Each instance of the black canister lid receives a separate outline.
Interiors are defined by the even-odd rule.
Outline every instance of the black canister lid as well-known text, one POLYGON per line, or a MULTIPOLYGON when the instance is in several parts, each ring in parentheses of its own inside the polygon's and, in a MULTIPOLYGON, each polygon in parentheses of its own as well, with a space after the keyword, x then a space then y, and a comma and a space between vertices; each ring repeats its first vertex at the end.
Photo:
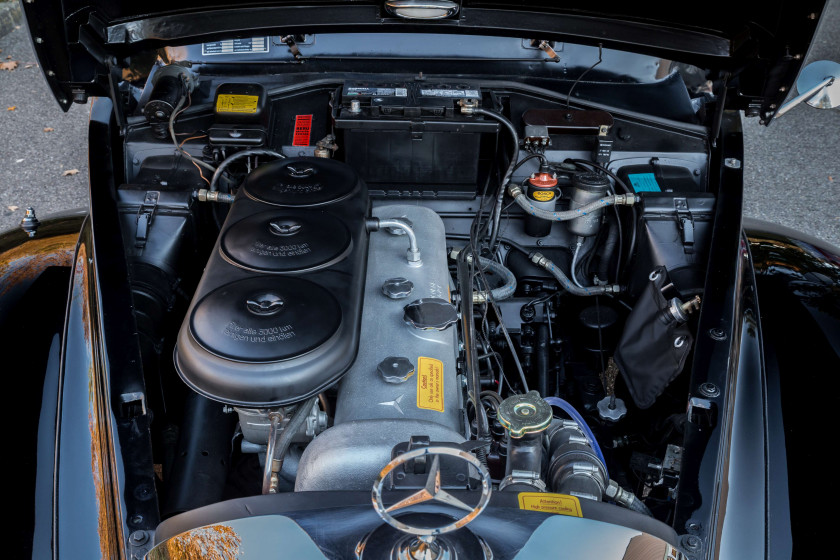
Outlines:
POLYGON ((593 172, 583 172, 573 175, 572 180, 573 186, 590 192, 605 193, 610 186, 609 179, 605 174, 593 172))
POLYGON ((324 158, 288 158, 261 166, 249 175, 244 185, 245 193, 251 198, 269 204, 281 206, 309 206, 323 204, 341 199, 353 192, 359 181, 356 172, 347 164, 324 158))
POLYGON ((196 304, 190 319, 190 329, 196 341, 211 353, 233 360, 248 362, 272 362, 296 357, 317 348, 329 339, 340 326, 342 314, 338 301, 324 288, 312 282, 296 278, 259 277, 237 281, 223 286, 209 293, 196 304))
POLYGON ((275 210, 252 215, 237 222, 224 232, 220 245, 222 254, 235 265, 248 269, 266 272, 285 272, 310 270, 332 264, 345 255, 351 244, 351 235, 344 223, 335 216, 322 212, 290 211, 285 212, 275 210))

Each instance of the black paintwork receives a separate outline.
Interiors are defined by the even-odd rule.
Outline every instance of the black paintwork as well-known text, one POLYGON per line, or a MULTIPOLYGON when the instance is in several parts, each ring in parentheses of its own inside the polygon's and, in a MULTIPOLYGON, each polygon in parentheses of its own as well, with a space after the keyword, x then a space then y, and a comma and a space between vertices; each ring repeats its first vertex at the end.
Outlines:
MULTIPOLYGON (((332 552, 334 558, 354 558, 354 548, 361 538, 376 527, 383 525, 379 516, 371 506, 369 492, 331 492, 305 492, 255 496, 231 500, 197 509, 168 519, 160 525, 155 535, 155 542, 159 543, 183 532, 205 525, 260 515, 285 515, 294 519, 323 550, 332 552)), ((470 531, 484 538, 492 548, 497 559, 512 558, 536 529, 550 514, 519 509, 517 493, 493 493, 488 508, 470 524, 468 528, 457 532, 470 531)), ((668 542, 676 543, 676 535, 670 527, 652 518, 614 505, 580 499, 581 511, 583 518, 621 525, 651 534, 668 542)), ((414 507, 413 511, 458 516, 457 510, 435 503, 428 502, 414 507)), ((385 496, 385 503, 389 505, 409 495, 412 491, 392 491, 385 496)), ((452 489, 452 494, 467 503, 475 503, 475 493, 452 489)))
MULTIPOLYGON (((777 541, 789 546, 791 537, 797 552, 809 551, 830 522, 815 504, 813 468, 825 468, 826 450, 831 447, 830 432, 825 429, 834 425, 834 403, 840 390, 837 374, 840 370, 840 248, 784 227, 748 219, 744 225, 748 236, 755 269, 758 293, 762 303, 761 320, 767 376, 768 401, 776 407, 770 421, 769 494, 780 502, 768 518, 768 533, 771 546, 777 541)), ((837 485, 826 471, 824 491, 829 492, 837 485)))
POLYGON ((819 0, 799 2, 705 4, 702 10, 678 11, 669 4, 616 2, 575 6, 547 1, 526 5, 472 0, 464 0, 459 15, 453 20, 431 21, 401 20, 384 15, 378 1, 330 2, 296 5, 291 2, 258 7, 246 6, 230 9, 230 4, 214 0, 191 2, 116 3, 105 0, 49 0, 23 4, 39 60, 50 86, 63 109, 67 110, 74 95, 110 95, 126 55, 143 49, 198 42, 225 37, 338 31, 377 32, 386 31, 499 35, 585 43, 649 53, 719 71, 731 92, 726 96, 731 108, 756 110, 768 121, 791 89, 806 54, 825 4, 819 0))
POLYGON ((75 213, 43 219, 35 238, 30 238, 18 228, 0 234, 0 346, 3 350, 1 369, 14 395, 2 409, 2 425, 15 427, 6 432, 6 445, 14 454, 14 482, 8 485, 10 504, 15 504, 15 514, 8 517, 9 550, 13 555, 42 557, 43 548, 40 543, 49 543, 49 529, 52 517, 52 458, 51 443, 54 439, 55 423, 55 382, 57 378, 71 261, 84 213, 75 213))
POLYGON ((690 414, 685 428, 683 464, 674 525, 677 531, 701 537, 701 549, 690 550, 697 557, 707 554, 727 558, 747 554, 763 557, 767 553, 764 520, 768 505, 765 491, 766 465, 763 433, 765 424, 760 329, 749 253, 741 228, 743 185, 743 144, 739 116, 728 112, 724 117, 719 149, 713 152, 712 168, 720 172, 717 180, 718 200, 695 350, 689 397, 701 399, 711 414, 690 414), (734 158, 739 164, 723 165, 728 158, 734 158), (711 383, 719 394, 710 396, 711 383))

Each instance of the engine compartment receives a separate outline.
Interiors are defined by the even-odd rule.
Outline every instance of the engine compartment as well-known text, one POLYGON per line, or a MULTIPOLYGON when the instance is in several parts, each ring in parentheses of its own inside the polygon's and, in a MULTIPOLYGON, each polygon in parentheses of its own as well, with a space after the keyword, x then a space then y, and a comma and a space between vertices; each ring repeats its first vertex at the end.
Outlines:
MULTIPOLYGON (((217 81, 189 84, 189 71, 179 66, 149 80, 144 97, 156 101, 156 84, 176 79, 184 90, 163 109, 136 116, 125 137, 125 182, 117 192, 146 380, 163 517, 229 499, 265 493, 368 490, 382 466, 401 453, 424 446, 481 442, 474 450, 500 492, 551 492, 618 504, 671 525, 678 491, 693 340, 702 302, 716 195, 709 169, 710 149, 703 126, 656 123, 638 116, 567 104, 544 90, 443 77, 369 76, 336 83, 304 83, 274 91, 261 84, 217 81), (517 417, 524 406, 543 422, 517 417)), ((476 487, 476 473, 443 462, 442 486, 463 491, 476 487)), ((422 487, 422 466, 392 477, 388 489, 422 487)))

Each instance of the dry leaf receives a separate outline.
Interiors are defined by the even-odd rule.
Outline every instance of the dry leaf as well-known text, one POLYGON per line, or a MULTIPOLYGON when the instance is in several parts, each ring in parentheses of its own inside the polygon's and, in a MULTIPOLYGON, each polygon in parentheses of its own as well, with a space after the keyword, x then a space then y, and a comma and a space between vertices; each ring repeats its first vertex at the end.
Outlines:
POLYGON ((11 55, 7 55, 6 60, 10 60, 12 58, 11 55))
POLYGON ((54 130, 54 128, 50 127, 44 127, 43 130, 43 132, 53 132, 54 130))
POLYGON ((0 70, 12 71, 18 67, 18 62, 16 61, 10 61, 8 62, 0 62, 0 70))
POLYGON ((75 175, 79 173, 79 170, 77 169, 71 169, 69 170, 65 170, 62 174, 62 176, 71 176, 75 175))
POLYGON ((11 107, 7 107, 7 111, 14 111, 18 108, 15 106, 9 106, 11 107))
POLYGON ((7 206, 8 210, 12 211, 12 212, 16 211, 19 207, 14 205, 11 205, 7 206))
POLYGON ((829 182, 833 182, 834 180, 833 176, 829 176, 828 178, 829 182))

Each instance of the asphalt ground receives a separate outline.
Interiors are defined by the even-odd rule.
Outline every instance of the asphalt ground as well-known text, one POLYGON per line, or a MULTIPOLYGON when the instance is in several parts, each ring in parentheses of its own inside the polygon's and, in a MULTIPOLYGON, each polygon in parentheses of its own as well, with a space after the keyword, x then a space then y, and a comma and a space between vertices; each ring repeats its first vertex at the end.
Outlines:
MULTIPOLYGON (((32 205, 40 216, 86 205, 88 184, 86 142, 88 106, 73 105, 68 113, 63 113, 49 91, 33 54, 26 29, 22 27, 0 38, 0 62, 18 61, 18 67, 11 71, 0 70, 0 231, 18 225, 26 207, 32 205)), ((744 119, 745 143, 745 215, 792 227, 840 246, 840 110, 831 111, 817 110, 803 104, 765 128, 755 119, 744 119)), ((840 62, 840 0, 831 0, 807 60, 829 59, 840 62)))

